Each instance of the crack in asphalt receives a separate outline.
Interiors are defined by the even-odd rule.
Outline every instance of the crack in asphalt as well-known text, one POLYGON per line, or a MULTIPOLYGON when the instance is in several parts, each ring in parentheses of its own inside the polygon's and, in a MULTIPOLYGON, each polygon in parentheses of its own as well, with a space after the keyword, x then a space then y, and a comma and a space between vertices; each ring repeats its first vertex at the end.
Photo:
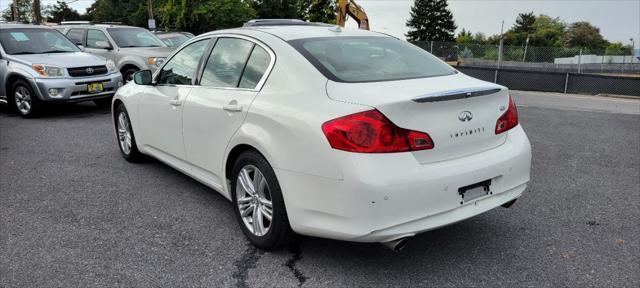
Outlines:
POLYGON ((255 268, 259 259, 263 252, 258 250, 254 245, 248 244, 247 248, 246 248, 241 257, 234 262, 234 266, 236 269, 232 276, 236 281, 236 287, 244 288, 249 287, 247 283, 248 273, 250 269, 255 268))
POLYGON ((290 245, 289 250, 293 255, 287 262, 286 265, 289 269, 294 275, 298 281, 298 287, 301 287, 305 283, 308 278, 296 267, 297 262, 302 259, 302 252, 300 247, 301 245, 300 241, 296 241, 290 245))

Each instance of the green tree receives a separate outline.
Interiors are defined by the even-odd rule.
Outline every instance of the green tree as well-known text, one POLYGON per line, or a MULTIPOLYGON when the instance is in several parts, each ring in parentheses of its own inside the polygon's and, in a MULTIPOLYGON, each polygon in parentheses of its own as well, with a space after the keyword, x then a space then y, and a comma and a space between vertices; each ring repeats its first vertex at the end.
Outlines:
POLYGON ((575 47, 582 48, 586 48, 597 51, 603 51, 607 46, 609 44, 600 33, 600 29, 592 25, 588 22, 575 22, 577 23, 572 23, 566 31, 563 37, 563 43, 565 46, 570 48, 575 47))
POLYGON ((298 0, 253 0, 253 7, 256 12, 257 18, 266 19, 303 19, 309 6, 303 7, 303 5, 300 5, 302 1, 298 0))
POLYGON ((623 43, 619 42, 613 42, 615 43, 611 43, 606 47, 605 54, 606 55, 633 55, 633 47, 630 45, 624 45, 623 43))
POLYGON ((562 47, 562 38, 567 25, 559 18, 557 17, 554 18, 546 15, 540 14, 536 19, 533 26, 533 34, 530 40, 530 46, 553 47, 562 47))
MULTIPOLYGON (((110 0, 96 0, 87 10, 87 14, 89 19, 94 22, 120 22, 124 24, 143 27, 146 27, 148 18, 147 9, 147 1, 110 0)), ((154 0, 153 3, 154 7, 159 7, 159 4, 167 1, 154 0)))
POLYGON ((410 15, 411 17, 406 24, 411 29, 406 35, 409 41, 454 41, 454 33, 457 27, 454 21, 453 16, 448 8, 448 4, 446 0, 415 0, 410 15))
MULTIPOLYGON (((333 25, 336 21, 336 13, 337 5, 335 0, 312 0, 309 7, 308 11, 303 19, 313 22, 332 23, 333 25)), ((304 7, 301 7, 300 11, 304 11, 304 7)), ((303 3, 305 1, 299 1, 303 3)))
POLYGON ((197 34, 214 30, 236 27, 242 26, 243 23, 255 17, 255 12, 248 1, 228 0, 165 0, 163 4, 157 9, 161 25, 166 28, 170 28, 188 31, 197 34))
POLYGON ((459 44, 468 44, 473 42, 474 40, 473 36, 471 32, 466 30, 463 28, 461 32, 456 36, 456 42, 459 44))
POLYGON ((62 21, 68 21, 81 20, 85 18, 81 15, 76 10, 69 7, 66 2, 62 1, 56 1, 57 3, 50 7, 50 8, 47 12, 48 16, 46 18, 46 22, 51 22, 58 23, 62 21))
POLYGON ((18 19, 12 19, 13 2, 11 3, 7 9, 2 13, 2 18, 9 21, 26 22, 32 22, 34 16, 33 11, 32 0, 18 0, 18 19))
POLYGON ((482 32, 477 32, 473 37, 473 42, 479 44, 485 44, 487 42, 487 38, 486 38, 485 34, 481 33, 482 32))
POLYGON ((528 12, 530 13, 522 13, 518 14, 518 16, 514 25, 512 28, 513 31, 517 33, 530 33, 533 31, 533 27, 536 19, 536 17, 533 12, 528 12))

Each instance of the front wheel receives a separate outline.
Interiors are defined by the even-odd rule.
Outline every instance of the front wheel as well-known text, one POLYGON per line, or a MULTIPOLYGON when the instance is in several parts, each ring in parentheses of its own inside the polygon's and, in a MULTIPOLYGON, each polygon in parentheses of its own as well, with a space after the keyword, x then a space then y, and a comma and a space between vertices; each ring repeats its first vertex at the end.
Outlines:
POLYGON ((117 138, 118 142, 120 151, 122 155, 127 161, 132 162, 139 162, 143 157, 142 153, 138 150, 135 138, 131 124, 129 116, 126 109, 122 103, 116 108, 115 119, 117 138))
POLYGON ((13 107, 23 118, 33 118, 37 116, 41 111, 43 104, 38 98, 31 86, 26 82, 22 80, 17 80, 13 85, 9 99, 10 105, 11 103, 13 107))
POLYGON ((290 243, 293 235, 287 216, 286 210, 278 181, 272 168, 263 156, 254 151, 248 151, 241 154, 236 161, 232 171, 232 198, 235 208, 235 214, 243 232, 249 241, 256 247, 267 250, 277 249, 290 243))
POLYGON ((123 80, 124 84, 126 84, 131 81, 133 81, 133 75, 140 69, 134 68, 128 68, 124 70, 120 73, 123 75, 123 80))

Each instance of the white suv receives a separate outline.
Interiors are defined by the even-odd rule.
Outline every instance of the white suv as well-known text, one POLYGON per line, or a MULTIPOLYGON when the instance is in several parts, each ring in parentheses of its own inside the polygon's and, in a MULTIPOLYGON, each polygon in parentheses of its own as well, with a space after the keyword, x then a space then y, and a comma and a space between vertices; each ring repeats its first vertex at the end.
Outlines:
POLYGON ((155 35, 146 29, 137 27, 120 25, 106 24, 79 24, 77 20, 68 24, 64 22, 57 29, 67 36, 73 43, 84 48, 84 51, 96 55, 101 56, 114 62, 122 74, 124 79, 125 83, 131 80, 133 75, 136 71, 148 69, 154 71, 162 65, 166 58, 176 47, 169 47, 155 35))

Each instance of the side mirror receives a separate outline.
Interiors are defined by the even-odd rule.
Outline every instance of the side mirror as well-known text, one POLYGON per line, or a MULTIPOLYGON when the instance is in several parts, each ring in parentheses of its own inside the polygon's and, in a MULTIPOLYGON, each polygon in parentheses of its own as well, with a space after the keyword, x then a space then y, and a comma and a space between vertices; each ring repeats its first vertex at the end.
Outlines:
POLYGON ((135 73, 134 73, 133 77, 134 79, 134 83, 138 85, 151 85, 152 83, 152 74, 150 70, 142 70, 135 73))
POLYGON ((102 49, 111 50, 113 49, 110 43, 106 41, 96 41, 95 44, 96 44, 96 48, 102 49))
POLYGON ((81 44, 76 44, 77 47, 83 52, 85 52, 85 47, 81 44))

